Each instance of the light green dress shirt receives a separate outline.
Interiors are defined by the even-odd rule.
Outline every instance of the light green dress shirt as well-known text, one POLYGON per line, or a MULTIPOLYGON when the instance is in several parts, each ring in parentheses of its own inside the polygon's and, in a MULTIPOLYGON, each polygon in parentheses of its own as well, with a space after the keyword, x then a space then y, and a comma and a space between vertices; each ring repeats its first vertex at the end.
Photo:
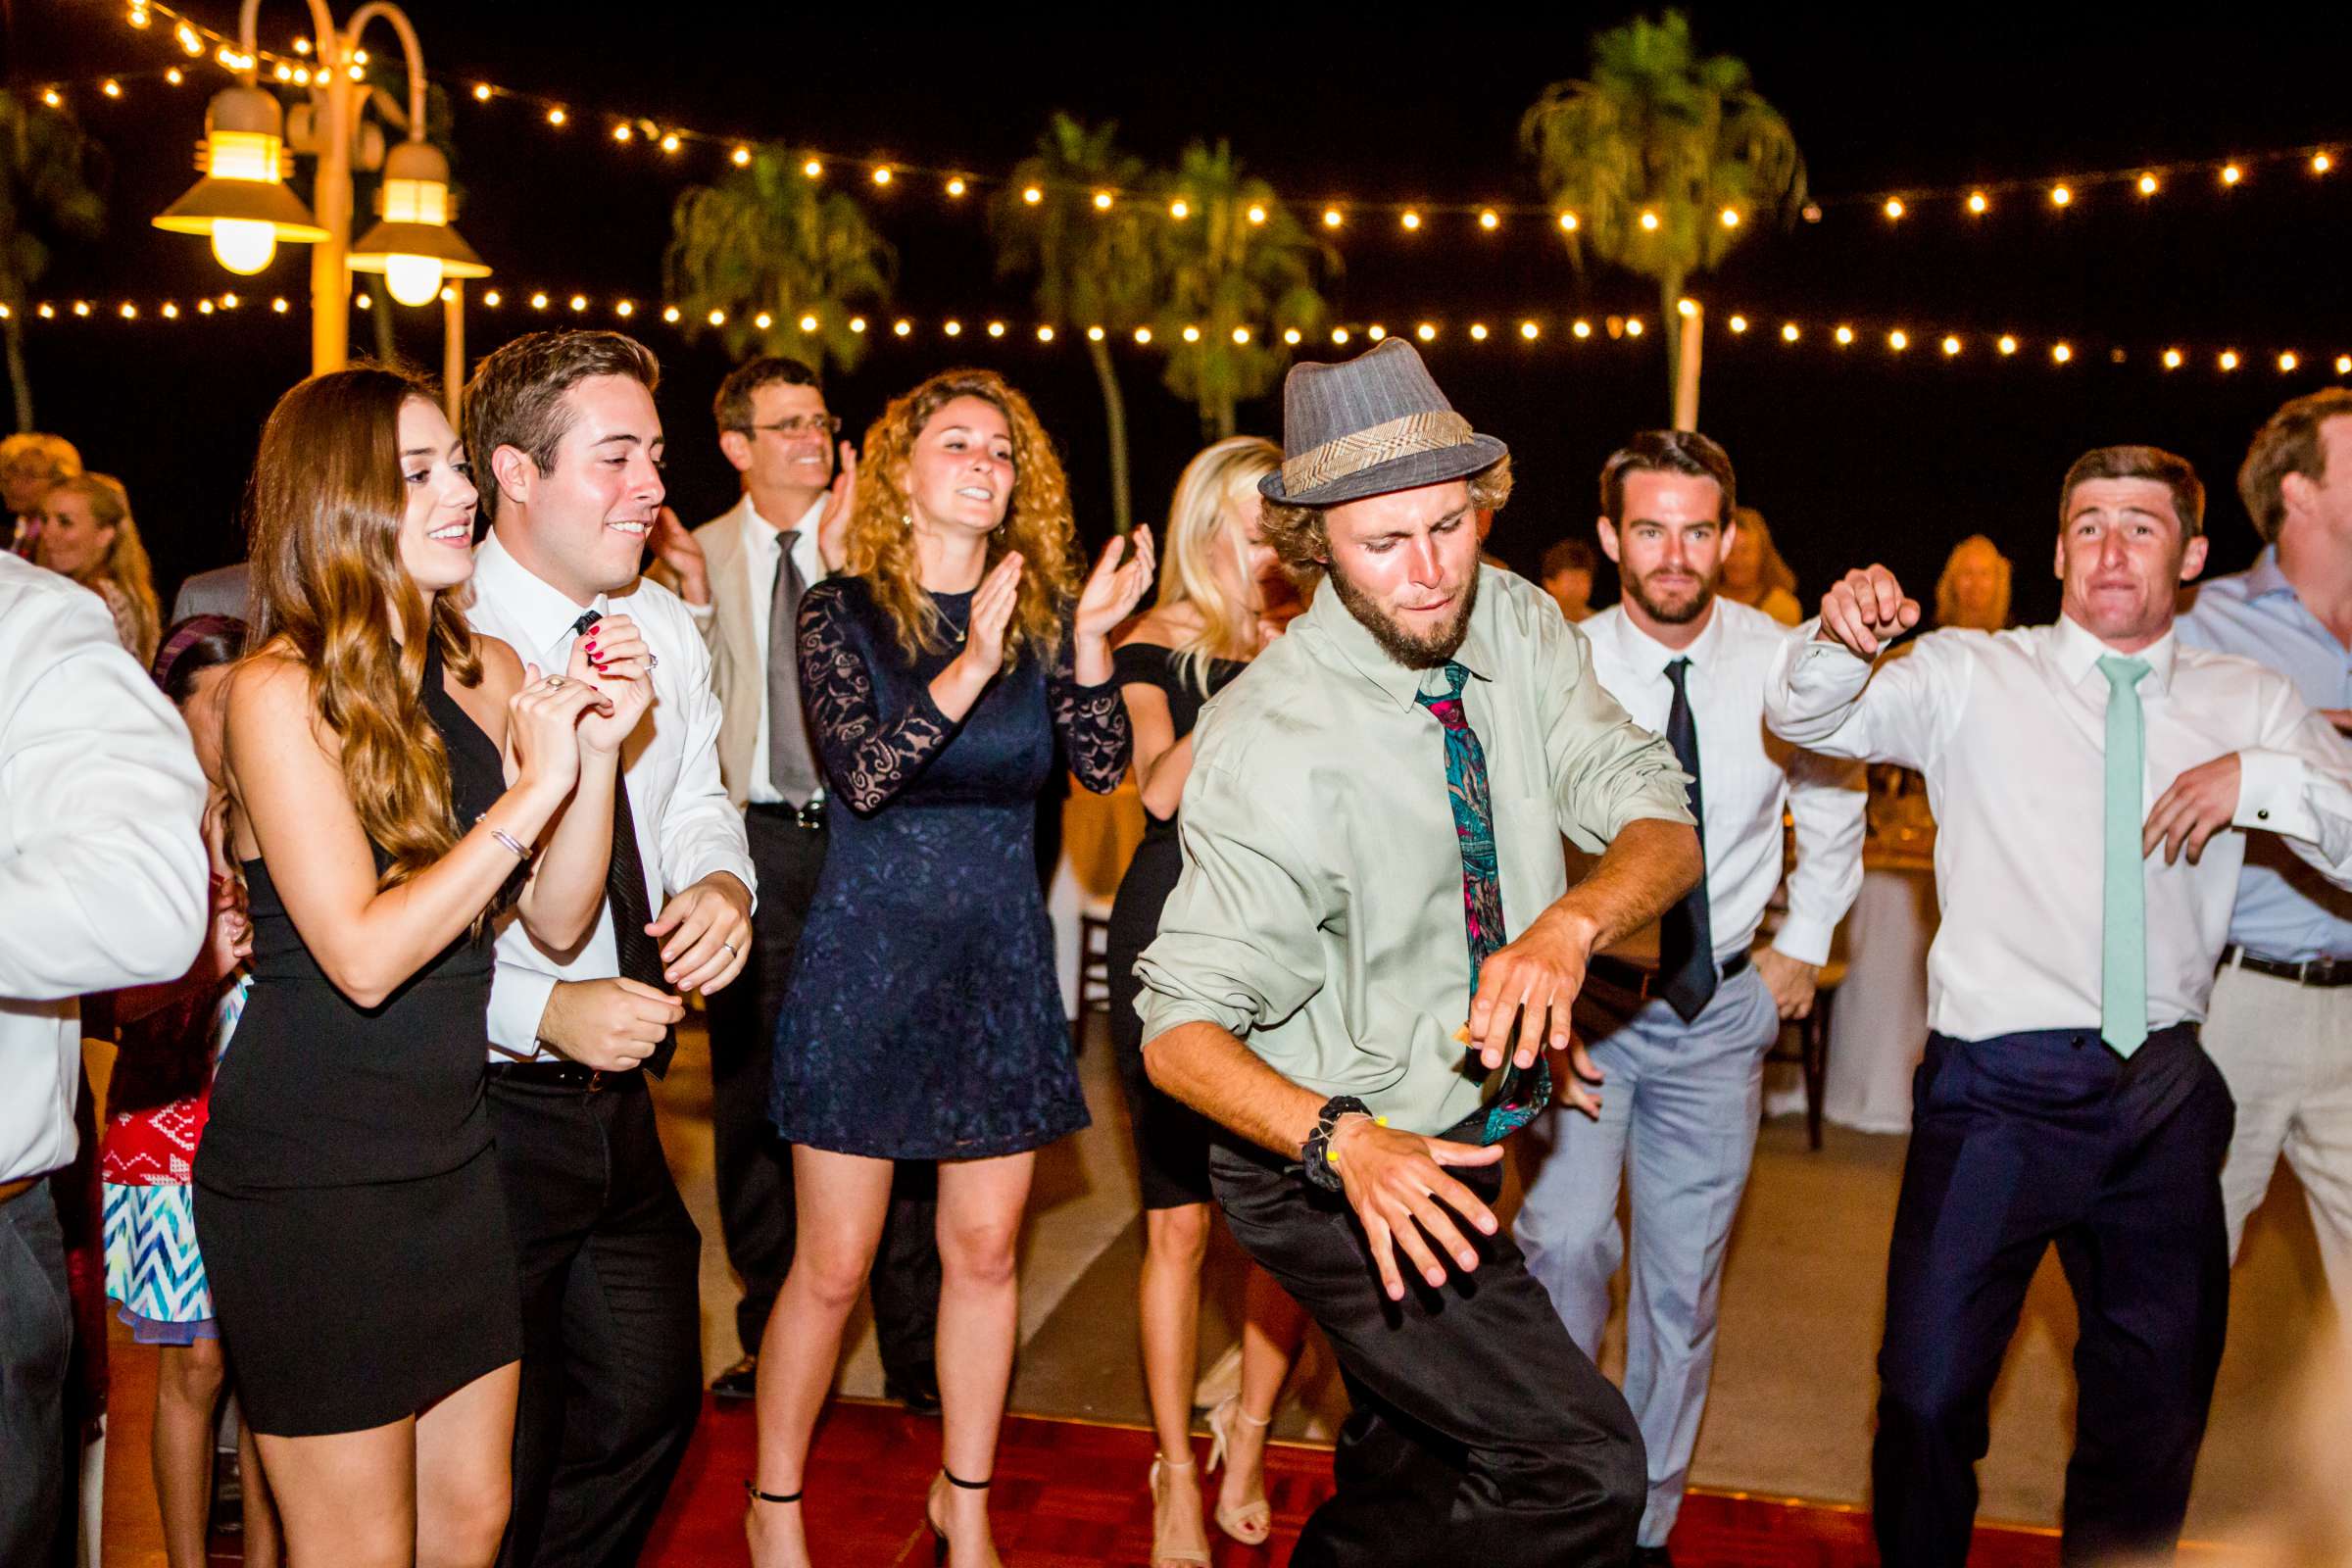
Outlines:
MULTIPOLYGON (((1233 1033, 1285 1077, 1323 1096, 1352 1094, 1399 1128, 1433 1135, 1446 1130, 1481 1105, 1488 1073, 1457 1039, 1472 999, 1460 857, 1448 796, 1442 726, 1414 698, 1428 674, 1396 663, 1328 588, 1291 628, 1202 710, 1180 814, 1185 871, 1138 966, 1146 1040, 1192 1021, 1210 1021, 1233 1033)), ((1596 854, 1630 821, 1647 818, 1690 824, 1685 778, 1665 741, 1635 725, 1595 680, 1587 642, 1541 590, 1510 572, 1485 567, 1458 662, 1472 673, 1463 698, 1488 769, 1507 936, 1517 938, 1568 888, 1562 836, 1596 854)))

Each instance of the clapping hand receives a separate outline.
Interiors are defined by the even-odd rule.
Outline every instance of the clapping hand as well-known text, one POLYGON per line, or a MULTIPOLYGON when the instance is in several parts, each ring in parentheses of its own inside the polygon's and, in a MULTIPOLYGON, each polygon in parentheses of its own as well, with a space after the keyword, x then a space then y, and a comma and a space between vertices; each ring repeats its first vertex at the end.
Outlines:
POLYGON ((1153 581, 1154 552, 1150 529, 1139 526, 1130 537, 1113 536, 1084 586, 1075 609, 1074 631, 1078 638, 1104 637, 1132 613, 1153 581))
POLYGON ((857 448, 847 440, 839 443, 839 466, 818 520, 818 548, 828 571, 841 571, 846 560, 849 522, 854 512, 858 475, 857 448))
POLYGON ((1919 623, 1922 609, 1916 600, 1906 597, 1893 574, 1881 564, 1847 572, 1823 598, 1817 640, 1838 643, 1863 659, 1873 659, 1884 647, 1919 623))
POLYGON ((969 610, 963 658, 972 662, 978 669, 992 676, 1003 666, 1005 637, 1015 609, 1024 564, 1021 554, 1009 553, 991 569, 974 592, 969 610))
POLYGON ((578 729, 579 744, 584 751, 600 758, 615 755, 652 704, 651 654, 631 616, 615 614, 601 618, 574 642, 567 674, 596 694, 599 701, 584 710, 578 729))

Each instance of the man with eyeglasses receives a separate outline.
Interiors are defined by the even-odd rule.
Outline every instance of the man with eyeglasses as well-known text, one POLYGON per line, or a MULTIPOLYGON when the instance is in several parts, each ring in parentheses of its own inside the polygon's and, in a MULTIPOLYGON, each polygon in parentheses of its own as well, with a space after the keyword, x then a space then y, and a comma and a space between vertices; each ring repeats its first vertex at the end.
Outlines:
MULTIPOLYGON (((792 359, 760 356, 724 378, 712 405, 722 452, 741 476, 742 496, 732 509, 690 532, 664 508, 652 540, 659 575, 685 599, 709 645, 720 709, 719 766, 729 794, 742 808, 762 896, 754 921, 754 950, 741 982, 710 999, 716 1184, 724 1248, 746 1290, 736 1314, 744 1357, 711 1383, 720 1398, 753 1397, 760 1337, 793 1256, 796 1231, 790 1150, 777 1139, 768 1117, 773 1039, 804 919, 825 857, 827 800, 803 718, 793 632, 803 592, 842 565, 857 478, 855 448, 835 441, 842 420, 828 412, 815 372, 792 359)), ((870 1287, 889 1391, 918 1411, 937 1409, 934 1334, 940 1273, 927 1170, 905 1166, 870 1287)))

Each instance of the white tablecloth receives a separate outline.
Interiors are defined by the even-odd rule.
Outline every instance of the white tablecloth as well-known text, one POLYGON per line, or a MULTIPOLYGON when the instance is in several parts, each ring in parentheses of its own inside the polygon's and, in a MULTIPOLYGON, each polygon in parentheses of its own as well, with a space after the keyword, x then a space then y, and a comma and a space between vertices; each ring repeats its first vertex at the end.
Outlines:
POLYGON ((1831 1024, 1823 1106, 1825 1118, 1841 1126, 1874 1133, 1908 1133, 1911 1118, 1913 1071, 1922 1056, 1927 1029, 1926 955, 1938 924, 1933 872, 1925 869, 1867 869, 1859 897, 1845 923, 1848 970, 1838 995, 1831 1024))

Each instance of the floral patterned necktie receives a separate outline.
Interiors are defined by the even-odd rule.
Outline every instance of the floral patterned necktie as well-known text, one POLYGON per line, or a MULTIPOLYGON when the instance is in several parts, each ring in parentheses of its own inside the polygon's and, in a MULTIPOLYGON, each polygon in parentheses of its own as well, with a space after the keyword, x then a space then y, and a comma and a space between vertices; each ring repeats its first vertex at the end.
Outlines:
MULTIPOLYGON (((1442 694, 1418 693, 1415 698, 1442 725, 1448 798, 1460 851, 1471 992, 1474 999, 1484 960, 1508 942, 1503 915, 1491 793, 1483 749, 1467 718, 1462 694, 1469 672, 1463 664, 1448 661, 1440 671, 1448 688, 1442 694)), ((1549 1068, 1541 1054, 1534 1067, 1524 1074, 1506 1060, 1486 1102, 1484 1124, 1478 1143, 1494 1144, 1530 1121, 1547 1103, 1550 1088, 1549 1068)), ((1545 1020, 1532 1016, 1523 1022, 1522 1031, 1542 1032, 1545 1020)))

